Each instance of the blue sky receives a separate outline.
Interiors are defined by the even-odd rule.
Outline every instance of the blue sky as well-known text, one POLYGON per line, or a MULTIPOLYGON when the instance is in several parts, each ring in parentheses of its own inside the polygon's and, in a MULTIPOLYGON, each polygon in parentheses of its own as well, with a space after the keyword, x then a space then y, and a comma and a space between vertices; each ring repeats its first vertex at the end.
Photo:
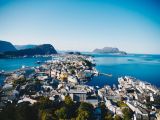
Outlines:
POLYGON ((0 39, 9 41, 15 44, 37 44, 50 43, 55 46, 56 49, 63 50, 72 50, 87 51, 91 51, 96 48, 102 48, 106 46, 117 47, 122 50, 126 51, 130 53, 151 53, 160 54, 160 4, 159 0, 0 0, 0 39))

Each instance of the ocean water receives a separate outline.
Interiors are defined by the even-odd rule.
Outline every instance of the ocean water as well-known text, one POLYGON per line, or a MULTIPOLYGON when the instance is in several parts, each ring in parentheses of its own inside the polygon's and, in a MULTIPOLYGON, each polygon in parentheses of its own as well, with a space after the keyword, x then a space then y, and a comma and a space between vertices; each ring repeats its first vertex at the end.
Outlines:
POLYGON ((111 55, 98 54, 94 54, 95 57, 94 58, 97 65, 96 66, 97 70, 100 72, 105 73, 112 74, 112 77, 105 76, 103 75, 96 77, 94 77, 91 81, 86 84, 91 85, 102 87, 106 84, 110 85, 117 84, 118 82, 118 77, 125 76, 131 76, 135 77, 140 80, 149 82, 150 83, 155 86, 160 87, 160 55, 135 55, 133 54, 125 56, 111 55))
MULTIPOLYGON (((7 72, 11 71, 21 68, 23 65, 31 67, 40 65, 35 62, 39 61, 44 62, 47 60, 51 60, 53 58, 49 57, 38 57, 36 58, 20 58, 6 59, 0 59, 0 71, 4 70, 5 71, 9 71, 7 72)), ((4 76, 0 76, 0 84, 2 84, 5 78, 4 76)))
MULTIPOLYGON (((96 77, 95 77, 90 81, 87 84, 89 85, 102 87, 107 84, 112 86, 113 84, 117 84, 118 77, 124 76, 126 75, 135 77, 138 79, 149 82, 154 85, 158 87, 160 87, 160 55, 138 55, 132 54, 124 56, 115 55, 95 54, 90 54, 94 56, 95 61, 97 70, 102 73, 105 73, 112 74, 112 77, 105 76, 103 75, 96 77)), ((35 63, 38 61, 44 61, 52 59, 50 57, 46 58, 40 57, 38 58, 26 58, 6 59, 0 59, 0 70, 10 71, 18 69, 22 67, 22 65, 29 66, 37 66, 39 65, 35 63)), ((3 83, 4 77, 0 77, 0 83, 3 83)), ((86 53, 89 54, 91 53, 86 53)))

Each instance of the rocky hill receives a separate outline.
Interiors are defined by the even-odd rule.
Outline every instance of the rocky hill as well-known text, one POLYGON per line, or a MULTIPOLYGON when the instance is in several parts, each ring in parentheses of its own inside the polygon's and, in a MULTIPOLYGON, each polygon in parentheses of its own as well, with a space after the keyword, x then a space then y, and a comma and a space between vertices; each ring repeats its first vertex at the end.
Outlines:
POLYGON ((122 51, 121 51, 117 48, 109 47, 105 47, 101 49, 96 49, 92 51, 95 53, 114 53, 127 54, 126 52, 122 51))
POLYGON ((13 51, 4 52, 3 55, 6 57, 11 57, 26 56, 41 55, 58 54, 57 53, 57 52, 54 47, 50 44, 42 44, 44 45, 39 45, 33 48, 25 49, 21 50, 13 51))

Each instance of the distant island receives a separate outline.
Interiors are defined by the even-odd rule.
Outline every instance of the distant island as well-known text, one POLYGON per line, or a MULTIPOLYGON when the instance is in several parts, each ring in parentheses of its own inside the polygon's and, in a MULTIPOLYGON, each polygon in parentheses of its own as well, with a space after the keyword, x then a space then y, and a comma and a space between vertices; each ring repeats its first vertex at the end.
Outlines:
POLYGON ((107 54, 111 53, 116 54, 121 54, 126 55, 127 53, 123 51, 121 51, 117 48, 109 47, 105 47, 101 49, 96 49, 92 51, 95 53, 107 53, 107 54))
POLYGON ((28 46, 28 48, 27 45, 22 48, 19 50, 16 49, 12 43, 5 41, 0 41, 0 58, 4 58, 19 57, 27 56, 42 55, 57 54, 57 52, 54 47, 50 44, 34 45, 36 46, 31 45, 33 46, 28 46), (26 50, 25 47, 27 47, 26 50))

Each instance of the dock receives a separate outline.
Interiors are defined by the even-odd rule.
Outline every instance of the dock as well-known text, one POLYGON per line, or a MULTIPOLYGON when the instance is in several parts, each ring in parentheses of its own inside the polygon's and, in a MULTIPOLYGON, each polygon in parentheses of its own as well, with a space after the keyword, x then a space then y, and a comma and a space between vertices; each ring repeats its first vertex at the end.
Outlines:
POLYGON ((112 77, 112 74, 103 73, 99 73, 99 75, 106 75, 104 76, 112 77))

